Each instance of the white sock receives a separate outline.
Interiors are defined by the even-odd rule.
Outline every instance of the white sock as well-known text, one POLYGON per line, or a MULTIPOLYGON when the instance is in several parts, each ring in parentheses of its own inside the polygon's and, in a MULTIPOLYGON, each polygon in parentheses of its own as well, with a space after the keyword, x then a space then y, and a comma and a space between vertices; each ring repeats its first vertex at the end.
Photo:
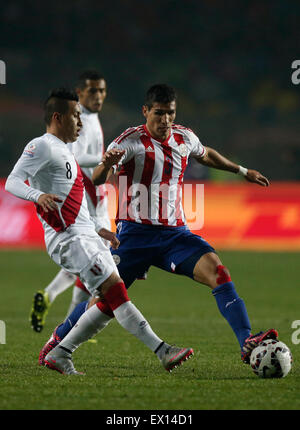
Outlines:
POLYGON ((72 299, 70 304, 69 309, 67 313, 67 316, 70 315, 77 305, 78 304, 91 298, 91 295, 87 292, 83 290, 83 289, 76 286, 74 286, 73 290, 72 299))
POLYGON ((75 325, 71 330, 60 343, 59 345, 73 352, 83 343, 95 335, 100 331, 105 328, 112 318, 100 311, 100 309, 96 305, 92 305, 88 310, 84 312, 75 325))
MULTIPOLYGON (((85 341, 86 341, 92 337, 106 326, 112 318, 100 311, 96 305, 92 305, 79 319, 75 325, 62 341, 60 342, 60 346, 72 352, 73 352, 85 341)), ((152 330, 149 324, 138 309, 129 301, 124 303, 114 310, 114 315, 121 326, 140 340, 154 352, 163 342, 152 330)))
POLYGON ((127 301, 114 310, 113 312, 117 320, 121 326, 140 340, 154 352, 163 341, 154 333, 147 321, 140 312, 131 301, 127 301))
POLYGON ((52 281, 45 289, 44 291, 48 293, 50 302, 51 303, 54 301, 57 296, 73 285, 77 277, 71 273, 61 269, 56 276, 52 281))

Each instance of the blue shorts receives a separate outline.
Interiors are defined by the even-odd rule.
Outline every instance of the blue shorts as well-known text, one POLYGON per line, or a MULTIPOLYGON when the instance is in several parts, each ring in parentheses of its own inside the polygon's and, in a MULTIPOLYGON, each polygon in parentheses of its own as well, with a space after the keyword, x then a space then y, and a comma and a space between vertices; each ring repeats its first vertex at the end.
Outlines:
POLYGON ((140 224, 132 222, 123 221, 118 223, 117 230, 117 237, 121 243, 117 250, 111 250, 114 260, 117 265, 120 275, 124 282, 127 288, 138 278, 143 278, 151 266, 155 266, 169 272, 185 275, 193 278, 192 274, 194 266, 200 257, 209 252, 215 252, 214 248, 209 245, 204 239, 199 236, 192 233, 187 226, 173 227, 164 227, 140 224), (187 265, 181 264, 188 259, 195 256, 191 267, 187 269, 187 265))

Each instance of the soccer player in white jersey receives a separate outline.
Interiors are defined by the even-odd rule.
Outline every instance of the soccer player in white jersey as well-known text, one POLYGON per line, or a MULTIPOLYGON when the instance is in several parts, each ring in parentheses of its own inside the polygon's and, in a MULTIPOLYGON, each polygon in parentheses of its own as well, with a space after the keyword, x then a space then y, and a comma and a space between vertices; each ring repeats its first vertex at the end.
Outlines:
MULTIPOLYGON (((111 244, 114 250, 118 245, 118 239, 116 239, 115 233, 111 232, 111 225, 108 212, 107 192, 104 184, 97 187, 92 183, 91 179, 94 168, 99 164, 105 151, 103 132, 99 116, 101 111, 106 97, 107 91, 106 81, 102 75, 95 70, 86 70, 80 74, 76 86, 76 91, 78 95, 81 108, 81 114, 82 128, 76 142, 71 142, 67 144, 74 155, 81 169, 85 186, 88 208, 96 230, 103 239, 107 245, 111 244)), ((44 326, 49 308, 57 296, 73 285, 75 281, 72 298, 67 314, 68 316, 73 310, 77 304, 89 299, 90 295, 88 291, 82 283, 79 278, 63 269, 62 268, 46 288, 35 293, 29 320, 34 331, 41 332, 44 326)))
MULTIPOLYGON (((191 356, 194 351, 190 348, 180 348, 168 345, 155 334, 143 316, 131 302, 110 252, 96 232, 88 210, 81 170, 74 156, 66 144, 77 140, 82 124, 80 118, 80 108, 76 93, 62 89, 52 91, 45 104, 46 133, 28 143, 9 176, 6 182, 6 190, 18 197, 35 203, 38 216, 44 228, 46 248, 49 255, 59 266, 73 274, 78 275, 93 297, 101 296, 122 327, 137 337, 156 354, 166 369, 170 370, 191 356), (25 183, 28 179, 29 185, 25 183)), ((110 319, 101 309, 101 305, 94 305, 93 302, 64 340, 45 357, 45 364, 50 368, 65 374, 78 374, 74 367, 71 356, 81 343, 89 338, 91 332, 105 327, 110 319)))
MULTIPOLYGON (((98 167, 94 170, 93 179, 95 184, 104 184, 115 169, 119 165, 119 205, 117 217, 117 236, 120 241, 119 249, 111 251, 120 274, 127 288, 153 265, 171 273, 184 275, 210 288, 215 299, 220 312, 230 325, 239 343, 242 361, 248 365, 251 352, 255 346, 264 339, 277 338, 278 333, 274 328, 252 335, 250 323, 244 302, 239 296, 232 281, 229 271, 222 263, 214 248, 201 237, 192 233, 187 227, 182 204, 182 185, 184 172, 190 157, 194 157, 198 162, 206 166, 242 175, 247 181, 263 186, 269 186, 269 181, 259 172, 239 166, 226 158, 213 149, 203 145, 193 131, 180 125, 174 125, 177 100, 174 89, 166 85, 154 85, 148 90, 143 110, 146 123, 142 125, 128 129, 112 142, 98 167), (118 163, 117 159, 123 154, 118 163)), ((51 339, 40 352, 40 364, 43 364, 43 358, 47 352, 64 340, 69 330, 67 321, 56 328, 51 339)), ((102 310, 109 315, 104 302, 102 310)), ((76 318, 72 318, 72 325, 76 324, 76 318)), ((78 307, 77 319, 81 313, 78 307)))

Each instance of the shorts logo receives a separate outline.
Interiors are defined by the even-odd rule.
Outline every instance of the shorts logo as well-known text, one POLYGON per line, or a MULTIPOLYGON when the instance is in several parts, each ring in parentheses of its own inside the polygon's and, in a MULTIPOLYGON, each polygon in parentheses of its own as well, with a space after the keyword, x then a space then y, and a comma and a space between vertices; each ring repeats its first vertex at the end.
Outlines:
POLYGON ((113 259, 116 265, 118 265, 119 264, 121 260, 119 255, 115 254, 113 255, 113 259))
POLYGON ((94 264, 94 266, 89 270, 96 276, 98 276, 102 274, 102 271, 100 267, 96 264, 94 264))

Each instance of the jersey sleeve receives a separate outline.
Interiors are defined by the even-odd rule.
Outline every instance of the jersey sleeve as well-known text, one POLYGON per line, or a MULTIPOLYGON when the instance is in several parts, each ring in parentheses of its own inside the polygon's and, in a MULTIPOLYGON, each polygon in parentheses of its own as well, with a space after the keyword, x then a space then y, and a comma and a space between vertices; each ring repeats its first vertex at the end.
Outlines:
POLYGON ((191 153, 190 153, 192 157, 196 157, 197 158, 202 157, 205 155, 206 151, 205 146, 201 143, 199 139, 195 134, 194 132, 190 131, 189 134, 191 145, 191 153))
POLYGON ((9 192, 22 199, 37 202, 38 199, 43 192, 35 189, 24 182, 33 177, 49 162, 50 156, 50 151, 48 146, 41 141, 37 142, 31 141, 25 148, 21 156, 15 165, 12 171, 8 177, 4 188, 9 192))

